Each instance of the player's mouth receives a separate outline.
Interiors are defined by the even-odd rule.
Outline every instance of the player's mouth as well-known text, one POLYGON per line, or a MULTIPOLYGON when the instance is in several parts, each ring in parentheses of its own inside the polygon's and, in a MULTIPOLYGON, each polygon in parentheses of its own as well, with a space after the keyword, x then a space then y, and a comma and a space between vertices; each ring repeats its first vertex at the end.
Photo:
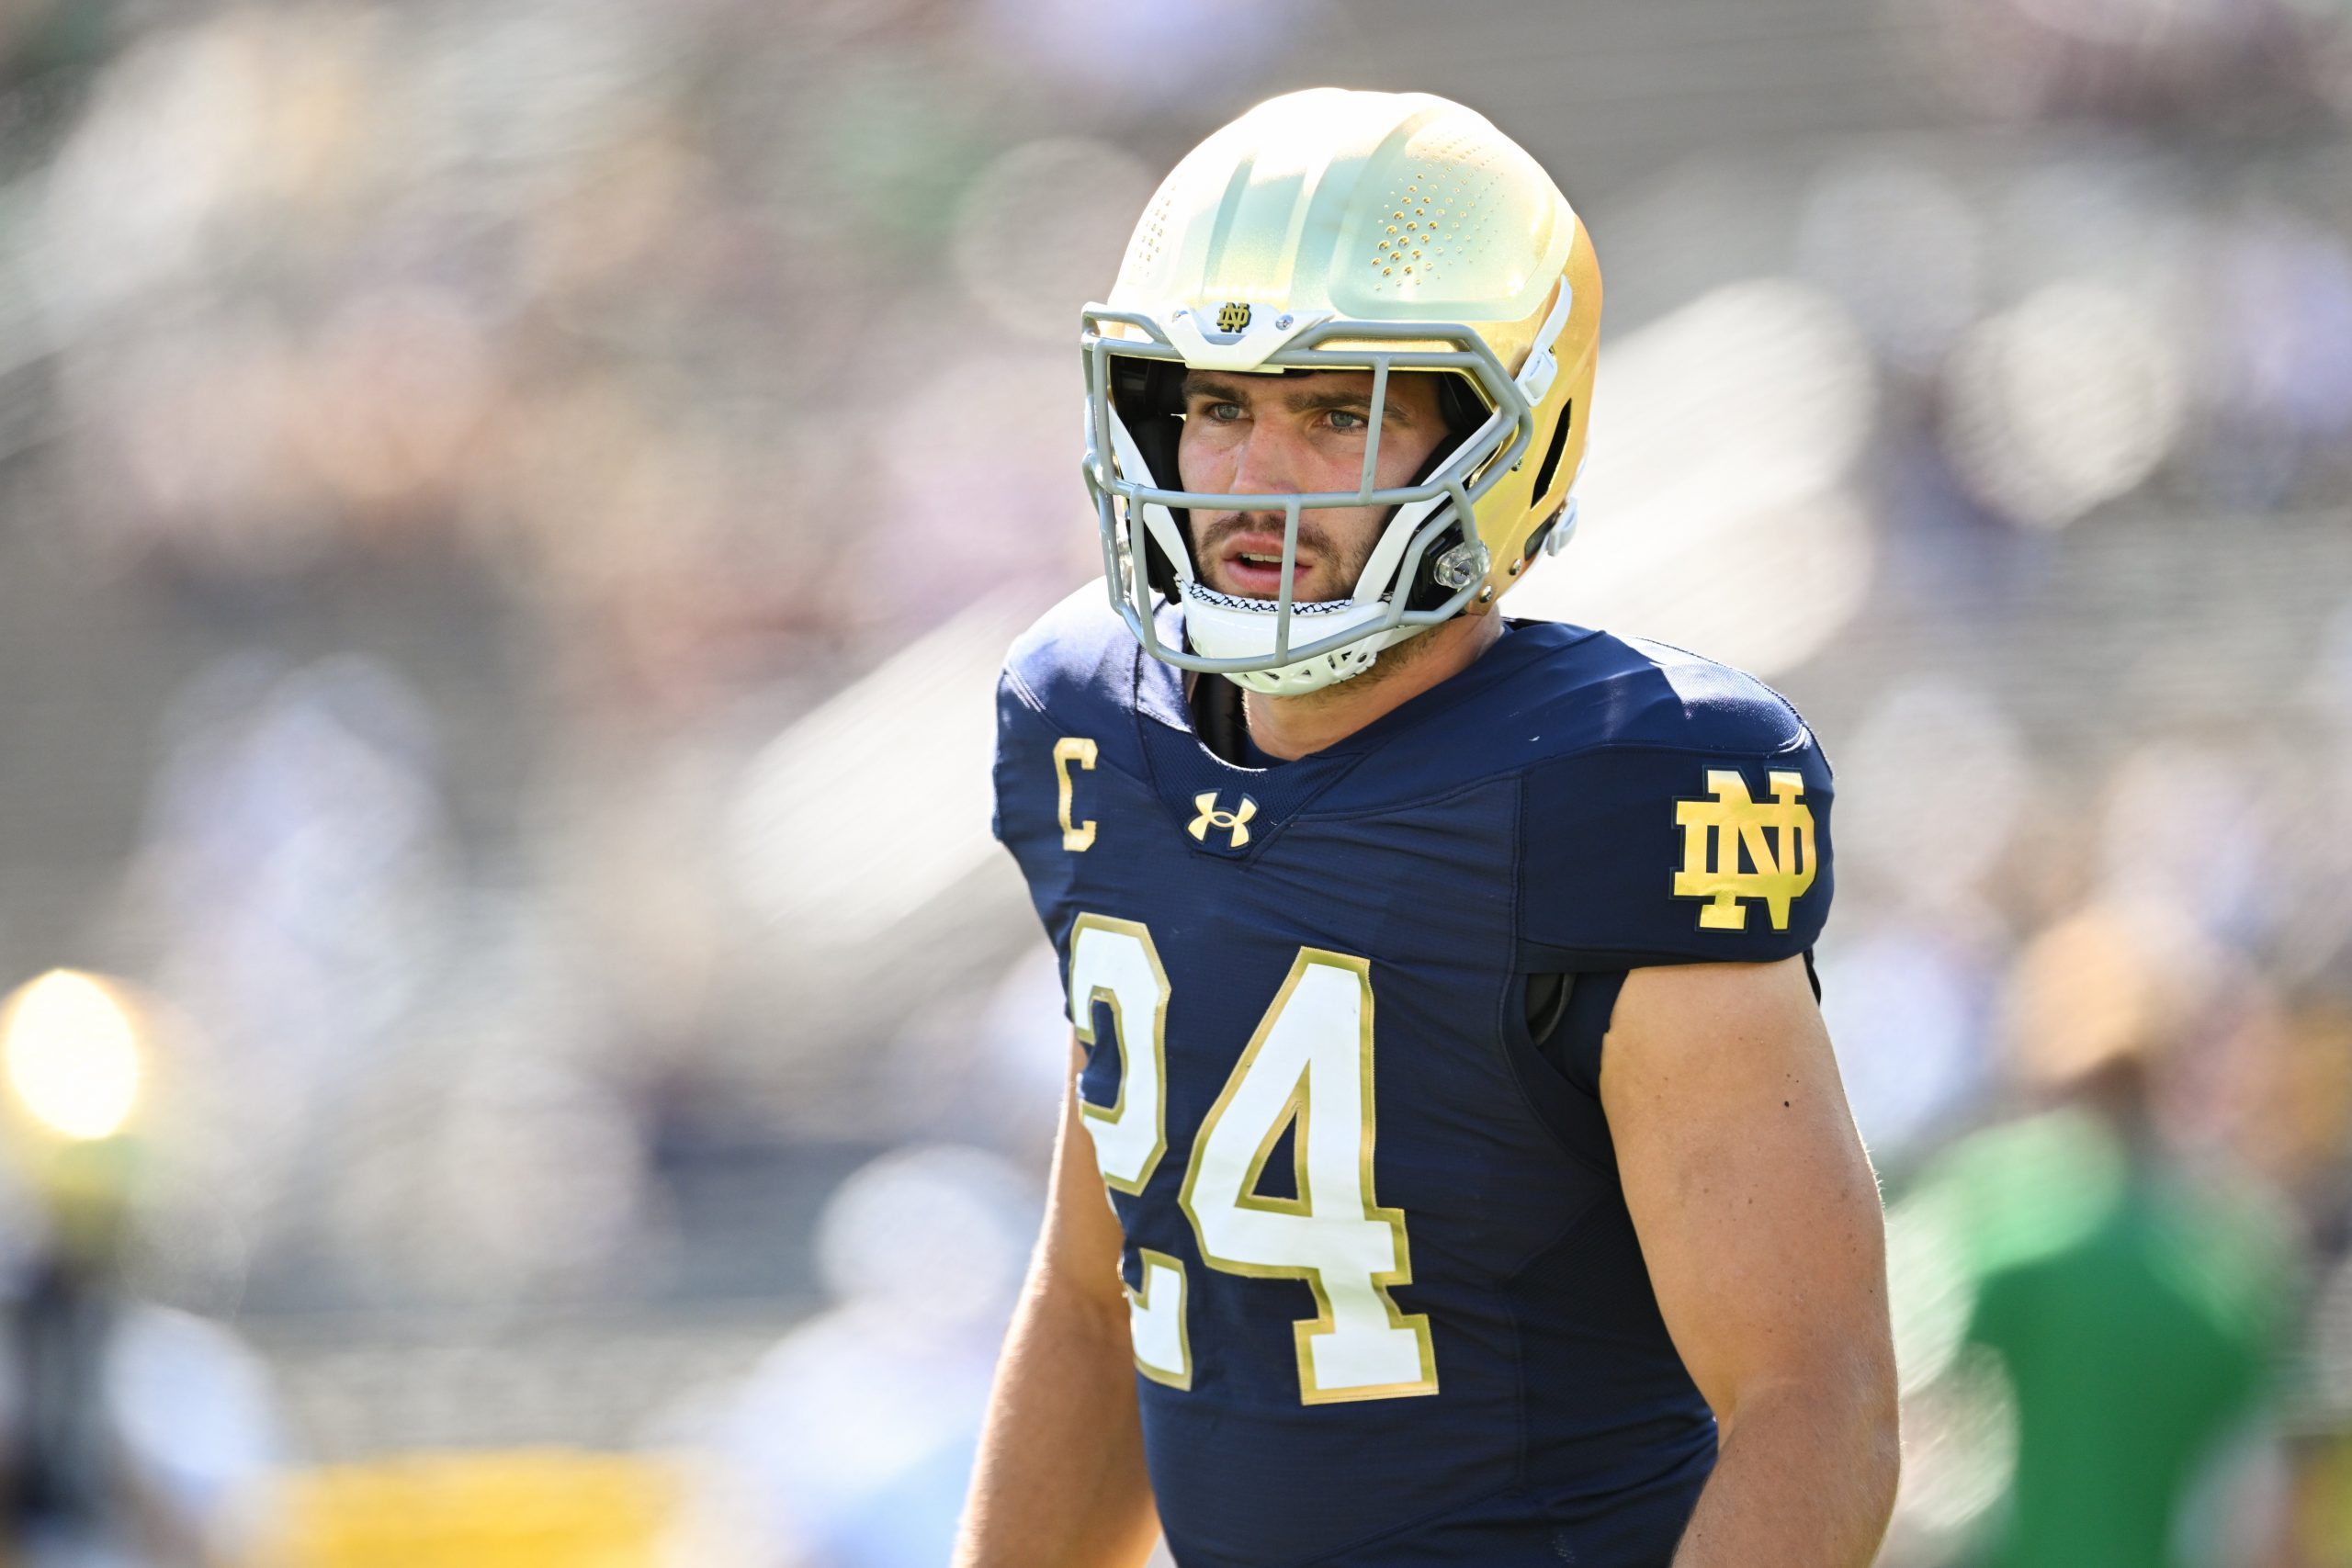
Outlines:
MULTIPOLYGON (((1250 533, 1235 536, 1222 544, 1216 554, 1219 581, 1212 585, 1241 597, 1278 599, 1282 587, 1283 540, 1281 535, 1250 533)), ((1304 602, 1312 596, 1306 592, 1315 564, 1313 556, 1302 546, 1295 562, 1294 598, 1304 602)))

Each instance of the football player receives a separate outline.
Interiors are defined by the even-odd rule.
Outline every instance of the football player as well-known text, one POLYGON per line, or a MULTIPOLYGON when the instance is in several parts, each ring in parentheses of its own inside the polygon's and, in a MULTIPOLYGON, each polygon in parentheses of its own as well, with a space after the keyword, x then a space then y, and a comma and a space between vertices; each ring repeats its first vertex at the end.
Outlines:
POLYGON ((1063 962, 1076 1040, 1048 1218, 1002 1361, 958 1555, 963 1568, 1057 1568, 1140 1562, 1159 1529, 1182 1568, 1574 1563, 1589 1568, 1861 1568, 1889 1517, 1899 1461, 1880 1201, 1816 1008, 1808 957, 1831 898, 1830 772, 1802 718, 1754 679, 1669 647, 1498 614, 1498 599, 1568 533, 1588 426, 1601 285, 1587 233, 1544 170, 1479 115, 1441 98, 1318 89, 1262 104, 1186 156, 1145 209, 1108 304, 1083 312, 1088 455, 1108 581, 1051 613, 1012 649, 1001 682, 997 820, 1063 962))

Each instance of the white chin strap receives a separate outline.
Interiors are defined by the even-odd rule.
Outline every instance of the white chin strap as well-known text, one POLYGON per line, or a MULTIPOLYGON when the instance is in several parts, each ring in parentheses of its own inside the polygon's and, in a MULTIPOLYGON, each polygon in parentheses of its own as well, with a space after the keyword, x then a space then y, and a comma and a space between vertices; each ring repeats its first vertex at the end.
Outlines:
MULTIPOLYGON (((1181 586, 1186 638, 1194 652, 1216 658, 1266 658, 1274 652, 1278 608, 1274 600, 1238 598, 1211 591, 1188 574, 1181 586)), ((1369 671, 1381 652, 1426 628, 1419 626, 1403 626, 1368 635, 1332 651, 1265 670, 1227 672, 1224 677, 1249 690, 1277 695, 1300 694, 1337 683, 1369 671)), ((1387 607, 1377 596, 1368 602, 1351 600, 1292 605, 1291 637, 1294 643, 1316 641, 1378 621, 1387 607)))

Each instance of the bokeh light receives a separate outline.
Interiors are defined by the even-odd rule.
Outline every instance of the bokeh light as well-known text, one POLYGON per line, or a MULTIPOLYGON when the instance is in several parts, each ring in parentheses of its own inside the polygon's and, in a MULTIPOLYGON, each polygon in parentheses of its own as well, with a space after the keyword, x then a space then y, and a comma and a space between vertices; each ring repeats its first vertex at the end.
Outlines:
POLYGON ((0 1012, 0 1054, 5 1054, 10 1087, 22 1109, 46 1128, 70 1140, 96 1140, 113 1136, 128 1125, 137 1103, 142 1072, 140 1032, 130 1007, 117 990, 96 976, 57 969, 17 989, 0 1012))
POLYGON ((2136 487, 2154 470, 2179 433, 2185 400, 2177 352, 2162 324, 2124 296, 2087 284, 2061 284, 2041 290, 2013 310, 1979 323, 1955 349, 1947 371, 1947 443, 1955 466, 1973 492, 2004 516, 2029 527, 2057 528, 2136 487))
POLYGON ((1840 842, 1855 875, 1885 891, 1925 905, 1951 904, 1973 894, 1997 867, 2033 789, 2031 766, 2014 723, 1984 690, 1945 675, 1892 682, 1881 692, 1841 747, 1838 761, 1844 790, 1839 824, 1840 842), (1925 839, 1917 829, 1921 819, 1941 823, 1940 831, 1925 839))
POLYGON ((1934 168, 1880 154, 1831 166, 1819 175, 1805 197, 1796 244, 1800 271, 1836 294, 1882 355, 1893 366, 1914 374, 1931 372, 1953 339, 1978 317, 1984 297, 1985 224, 1951 180, 1934 168))

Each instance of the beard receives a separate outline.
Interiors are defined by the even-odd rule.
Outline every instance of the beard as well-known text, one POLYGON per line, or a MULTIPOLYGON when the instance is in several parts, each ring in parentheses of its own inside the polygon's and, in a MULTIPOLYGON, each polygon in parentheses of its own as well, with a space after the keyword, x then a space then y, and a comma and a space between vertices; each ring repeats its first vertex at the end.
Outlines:
MULTIPOLYGON (((1351 598, 1393 514, 1393 511, 1362 540, 1350 545, 1313 524, 1311 513, 1301 513, 1298 547, 1302 556, 1312 552, 1324 582, 1340 584, 1334 591, 1295 594, 1294 604, 1319 603, 1351 598)), ((1274 701, 1299 711, 1325 708, 1361 700, 1361 693, 1396 678, 1427 656, 1439 640, 1425 635, 1413 635, 1379 651, 1370 667, 1351 679, 1307 692, 1271 697, 1251 692, 1246 701, 1274 701)), ((1214 560, 1225 544, 1238 534, 1268 531, 1279 536, 1286 521, 1281 513, 1220 513, 1203 525, 1196 513, 1188 533, 1196 564, 1214 560)), ((1219 592, 1227 592, 1211 581, 1205 565, 1198 568, 1199 580, 1219 592)), ((1244 594, 1257 603, 1272 603, 1244 594)))
MULTIPOLYGON (((1382 530, 1375 530, 1363 541, 1345 545, 1312 521, 1312 513, 1301 513, 1297 552, 1314 558, 1323 581, 1314 594, 1295 593, 1294 603, 1325 603, 1351 598, 1377 547, 1382 530)), ((1238 535, 1259 532, 1282 533, 1286 521, 1281 513, 1221 513, 1204 525, 1195 517, 1188 533, 1199 578, 1214 589, 1207 564, 1217 559, 1225 544, 1238 535)))

